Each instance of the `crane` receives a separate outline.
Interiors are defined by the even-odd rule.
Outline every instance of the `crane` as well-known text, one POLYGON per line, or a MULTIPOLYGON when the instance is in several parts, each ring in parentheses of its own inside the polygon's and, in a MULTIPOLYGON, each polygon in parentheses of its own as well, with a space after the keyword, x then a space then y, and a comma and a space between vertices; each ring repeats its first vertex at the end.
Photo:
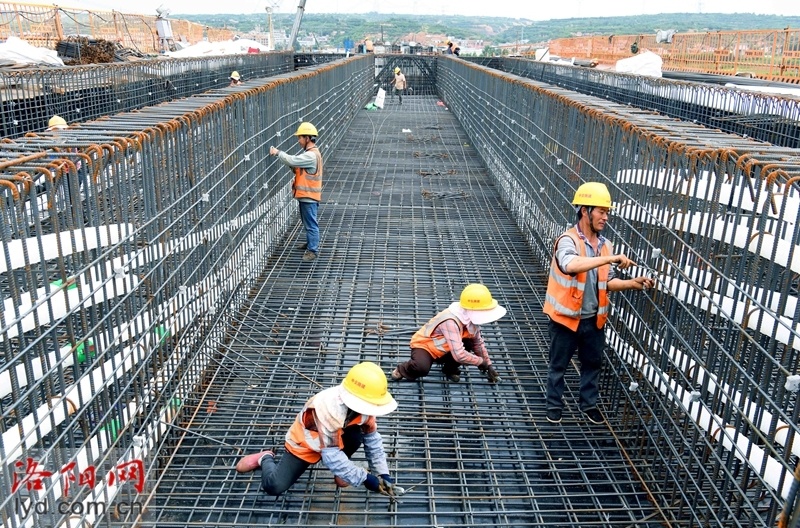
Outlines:
POLYGON ((289 49, 293 51, 297 37, 301 23, 306 2, 306 0, 299 0, 297 11, 295 19, 289 39, 289 49))

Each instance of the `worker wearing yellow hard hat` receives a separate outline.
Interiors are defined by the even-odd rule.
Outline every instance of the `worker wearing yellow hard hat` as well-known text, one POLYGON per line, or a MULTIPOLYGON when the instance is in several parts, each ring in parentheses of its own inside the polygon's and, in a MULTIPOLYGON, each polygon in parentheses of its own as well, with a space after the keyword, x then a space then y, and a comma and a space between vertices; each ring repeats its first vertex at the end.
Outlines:
POLYGON ((415 380, 428 374, 434 362, 442 365, 442 371, 446 378, 453 382, 458 382, 461 376, 460 365, 474 365, 493 383, 499 381, 500 377, 493 367, 481 333, 481 326, 497 321, 506 314, 506 309, 499 305, 485 285, 474 283, 466 286, 461 293, 459 301, 454 302, 447 308, 440 312, 419 329, 413 336, 410 343, 411 359, 398 365, 391 375, 393 380, 415 380))
POLYGON ((577 217, 576 224, 556 239, 543 311, 548 315, 550 342, 548 379, 546 389, 546 419, 552 423, 560 423, 563 410, 564 375, 576 350, 580 361, 580 375, 579 408, 590 422, 601 425, 605 419, 598 406, 600 371, 605 340, 604 327, 609 311, 608 292, 632 289, 644 290, 653 286, 653 279, 644 276, 628 279, 618 278, 612 265, 620 269, 629 268, 635 264, 622 253, 614 254, 611 242, 602 235, 612 206, 611 194, 605 184, 598 182, 588 182, 579 186, 572 201, 577 217))
POLYGON ((238 71, 233 71, 229 77, 230 81, 230 86, 236 86, 241 85, 243 81, 242 82, 241 76, 238 71))
POLYGON ((342 487, 363 485, 368 490, 386 495, 394 495, 394 483, 390 475, 382 440, 377 428, 376 417, 386 415, 397 409, 397 403, 389 392, 386 376, 377 363, 363 362, 352 366, 341 384, 321 391, 310 398, 300 411, 286 435, 284 445, 286 451, 276 464, 274 451, 269 450, 244 456, 236 465, 237 472, 246 473, 261 468, 261 488, 269 495, 280 495, 299 479, 309 466, 320 461, 333 473, 336 485, 342 487), (355 464, 350 459, 363 443, 370 472, 355 464))
POLYGON ((391 99, 393 102, 395 94, 397 94, 399 98, 399 104, 402 105, 402 97, 407 84, 406 78, 399 67, 394 67, 394 76, 391 82, 393 89, 391 99))
POLYGON ((271 145, 269 155, 278 156, 281 162, 292 170, 294 177, 292 188, 294 197, 298 202, 300 216, 305 230, 306 242, 299 246, 305 251, 301 259, 305 262, 310 262, 316 259, 319 253, 320 234, 317 216, 322 194, 323 162, 322 156, 316 144, 318 133, 317 129, 311 122, 302 122, 298 127, 295 133, 302 151, 299 155, 290 155, 271 145))
POLYGON ((69 127, 67 123, 61 116, 57 115, 53 115, 48 122, 47 132, 48 131, 65 129, 69 127))

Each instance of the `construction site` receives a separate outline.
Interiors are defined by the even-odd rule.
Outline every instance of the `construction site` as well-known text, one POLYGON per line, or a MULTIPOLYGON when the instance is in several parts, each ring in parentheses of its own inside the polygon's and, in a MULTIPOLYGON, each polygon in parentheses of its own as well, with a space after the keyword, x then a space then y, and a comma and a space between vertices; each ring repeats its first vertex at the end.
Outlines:
MULTIPOLYGON (((365 53, 352 56, 270 52, 219 57, 147 60, 92 66, 0 70, 4 140, 0 144, 0 281, 4 302, 0 328, 0 505, 4 527, 448 526, 613 527, 799 527, 800 317, 800 98, 715 84, 641 76, 517 58, 365 53), (580 365, 576 356, 567 372, 562 423, 546 420, 550 336, 543 308, 555 240, 576 221, 572 198, 583 182, 603 182, 614 202, 604 234, 636 264, 621 277, 647 276, 655 285, 646 291, 613 291, 605 336, 599 407, 605 416, 602 425, 589 422, 579 408, 580 365), (398 409, 376 420, 397 492, 388 497, 357 486, 340 487, 323 463, 313 465, 277 498, 263 492, 260 472, 237 473, 241 457, 271 448, 280 460, 287 432, 310 396, 337 384, 359 362, 374 362, 385 374, 398 409), (418 381, 392 381, 390 373, 409 356, 412 335, 472 283, 484 284, 508 314, 481 329, 500 381, 492 384, 478 368, 464 366, 456 383, 436 368, 418 381), (293 175, 269 150, 298 153, 297 125, 314 123, 325 167, 318 257, 307 263, 299 246, 306 238, 292 191, 293 175), (400 67, 411 87, 400 101, 384 89, 400 67), (67 116, 68 128, 45 131, 53 114, 67 116), (231 87, 227 77, 236 69, 246 82, 231 87)), ((367 469, 364 449, 352 461, 367 469)))

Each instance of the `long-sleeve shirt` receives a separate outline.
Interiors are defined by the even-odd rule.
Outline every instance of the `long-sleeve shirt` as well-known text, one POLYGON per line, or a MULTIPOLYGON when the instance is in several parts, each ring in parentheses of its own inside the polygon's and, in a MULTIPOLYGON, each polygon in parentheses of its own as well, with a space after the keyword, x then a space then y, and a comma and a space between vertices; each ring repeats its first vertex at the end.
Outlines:
POLYGON ((447 341, 450 346, 451 354, 458 363, 478 366, 485 362, 486 366, 491 365, 491 361, 483 339, 480 332, 480 328, 473 325, 473 328, 468 328, 472 334, 474 329, 473 350, 474 354, 466 350, 463 344, 461 329, 454 319, 448 319, 437 326, 433 332, 432 336, 440 335, 447 341))
MULTIPOLYGON (((312 152, 307 150, 298 155, 291 155, 283 151, 278 152, 278 159, 285 165, 290 168, 294 168, 297 167, 306 169, 309 173, 314 174, 317 172, 317 156, 312 152)), ((299 201, 310 202, 314 202, 315 200, 308 198, 300 198, 299 201)))

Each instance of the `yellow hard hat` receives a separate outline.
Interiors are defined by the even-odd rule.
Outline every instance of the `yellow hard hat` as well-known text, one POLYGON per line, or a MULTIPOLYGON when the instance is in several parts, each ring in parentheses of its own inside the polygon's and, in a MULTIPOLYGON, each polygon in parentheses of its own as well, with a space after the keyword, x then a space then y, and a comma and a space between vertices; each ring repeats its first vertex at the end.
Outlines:
POLYGON ((402 70, 398 67, 395 67, 394 69, 394 73, 396 74, 400 72, 402 70))
POLYGON ((382 416, 390 413, 397 408, 397 402, 388 391, 388 384, 385 374, 379 366, 372 362, 362 362, 351 367, 341 386, 341 397, 346 406, 362 415, 373 416, 382 416))
POLYGON ((66 128, 68 126, 65 120, 61 117, 57 115, 55 115, 49 119, 48 126, 49 128, 60 127, 66 128))
POLYGON ((239 71, 233 71, 231 75, 230 74, 230 78, 236 80, 240 80, 240 74, 237 72, 239 71))
POLYGON ((466 310, 470 310, 469 315, 471 322, 477 325, 486 324, 498 320, 506 314, 506 309, 498 304, 491 294, 487 287, 481 284, 473 283, 465 287, 462 292, 460 298, 459 305, 466 310))
POLYGON ((577 189, 571 205, 580 206, 599 207, 612 208, 612 203, 610 194, 605 184, 597 182, 588 182, 583 184, 577 189))
POLYGON ((302 122, 299 126, 294 136, 300 136, 304 135, 309 136, 317 136, 318 132, 316 128, 311 123, 307 122, 302 122))

